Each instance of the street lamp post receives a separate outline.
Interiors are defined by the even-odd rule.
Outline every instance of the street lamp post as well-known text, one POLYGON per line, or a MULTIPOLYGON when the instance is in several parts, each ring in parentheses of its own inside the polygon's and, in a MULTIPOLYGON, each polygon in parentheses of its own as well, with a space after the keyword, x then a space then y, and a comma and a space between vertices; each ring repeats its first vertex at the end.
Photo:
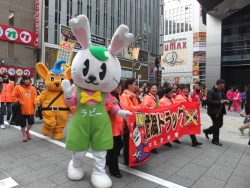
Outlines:
MULTIPOLYGON (((132 45, 132 52, 129 51, 129 46, 128 49, 128 53, 132 55, 133 55, 133 49, 135 48, 135 44, 139 44, 142 39, 144 41, 142 42, 147 42, 147 34, 143 33, 138 35, 137 35, 135 39, 133 40, 132 45)), ((135 73, 134 68, 136 63, 136 59, 134 59, 132 63, 132 77, 134 77, 134 71, 135 73)))

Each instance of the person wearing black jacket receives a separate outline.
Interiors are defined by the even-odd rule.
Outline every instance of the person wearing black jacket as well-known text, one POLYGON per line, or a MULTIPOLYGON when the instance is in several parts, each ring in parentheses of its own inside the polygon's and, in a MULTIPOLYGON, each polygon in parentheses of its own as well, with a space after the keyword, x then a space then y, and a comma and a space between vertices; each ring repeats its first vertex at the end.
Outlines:
POLYGON ((226 114, 225 103, 228 103, 228 101, 223 91, 222 91, 225 85, 225 81, 222 79, 220 79, 216 81, 216 85, 210 90, 208 91, 207 98, 207 107, 208 105, 207 113, 210 117, 212 120, 213 125, 208 128, 209 129, 204 129, 203 131, 207 139, 209 139, 209 134, 213 134, 213 136, 212 143, 219 146, 223 146, 222 145, 219 141, 219 130, 223 125, 223 115, 226 114))

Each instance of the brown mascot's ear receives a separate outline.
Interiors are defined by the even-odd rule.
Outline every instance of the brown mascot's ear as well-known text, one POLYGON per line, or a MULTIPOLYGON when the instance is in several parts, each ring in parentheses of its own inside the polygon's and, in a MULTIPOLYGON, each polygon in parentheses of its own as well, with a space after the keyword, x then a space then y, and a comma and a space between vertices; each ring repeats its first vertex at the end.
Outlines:
POLYGON ((49 72, 47 68, 42 62, 38 62, 36 65, 36 71, 41 78, 45 80, 48 73, 49 72))
POLYGON ((65 72, 68 80, 72 79, 71 74, 71 65, 65 72))

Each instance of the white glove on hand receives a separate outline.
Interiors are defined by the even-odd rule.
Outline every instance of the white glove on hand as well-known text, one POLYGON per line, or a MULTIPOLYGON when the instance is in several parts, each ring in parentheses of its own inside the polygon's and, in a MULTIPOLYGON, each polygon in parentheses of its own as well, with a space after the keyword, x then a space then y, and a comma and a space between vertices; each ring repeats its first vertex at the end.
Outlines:
POLYGON ((69 80, 63 80, 61 84, 62 89, 64 93, 64 96, 67 98, 71 98, 73 91, 75 87, 76 86, 73 86, 71 85, 69 80))
POLYGON ((119 110, 117 113, 117 115, 121 116, 123 119, 127 120, 127 115, 131 115, 133 114, 129 111, 125 110, 119 110))

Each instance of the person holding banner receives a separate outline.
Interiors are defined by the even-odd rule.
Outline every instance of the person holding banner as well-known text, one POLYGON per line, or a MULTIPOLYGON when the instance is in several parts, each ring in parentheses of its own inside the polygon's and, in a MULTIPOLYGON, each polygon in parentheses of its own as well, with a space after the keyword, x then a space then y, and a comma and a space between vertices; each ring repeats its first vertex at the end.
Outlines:
MULTIPOLYGON (((123 92, 121 96, 121 99, 123 102, 122 106, 123 110, 127 110, 132 112, 133 111, 137 108, 138 108, 138 102, 137 97, 134 93, 136 85, 135 80, 135 78, 129 78, 125 81, 124 88, 125 89, 123 92)), ((128 145, 129 141, 129 133, 127 132, 128 133, 124 133, 123 137, 124 147, 123 151, 124 159, 124 164, 127 165, 128 165, 129 153, 129 149, 128 145)))
MULTIPOLYGON (((152 84, 151 86, 150 84, 149 91, 148 95, 145 96, 142 102, 141 106, 143 107, 147 107, 151 109, 158 108, 159 104, 159 99, 157 95, 157 84, 152 84)), ((151 152, 156 154, 159 152, 155 149, 152 149, 151 152)))
MULTIPOLYGON (((174 89, 170 87, 169 87, 165 90, 165 94, 159 101, 159 107, 167 107, 177 103, 175 99, 173 98, 175 94, 175 89, 174 89)), ((163 144, 166 146, 171 147, 173 146, 169 143, 163 144)), ((172 141, 179 144, 181 144, 181 142, 177 139, 177 140, 172 141)))
MULTIPOLYGON (((189 87, 188 85, 184 85, 182 89, 182 94, 176 96, 175 101, 178 102, 192 102, 192 99, 190 95, 189 94, 189 87)), ((195 135, 190 135, 190 137, 192 141, 192 146, 194 147, 202 145, 202 143, 199 143, 197 140, 195 135)))
POLYGON ((122 176, 119 169, 118 160, 118 156, 120 155, 120 151, 123 147, 121 136, 123 134, 124 130, 124 122, 123 118, 111 112, 112 110, 113 105, 119 105, 121 109, 121 107, 120 102, 121 104, 120 96, 122 84, 121 80, 120 82, 116 89, 111 92, 111 94, 113 98, 114 99, 105 105, 111 121, 113 138, 113 148, 107 151, 106 162, 106 163, 109 167, 109 171, 111 175, 117 178, 122 178, 122 176))

